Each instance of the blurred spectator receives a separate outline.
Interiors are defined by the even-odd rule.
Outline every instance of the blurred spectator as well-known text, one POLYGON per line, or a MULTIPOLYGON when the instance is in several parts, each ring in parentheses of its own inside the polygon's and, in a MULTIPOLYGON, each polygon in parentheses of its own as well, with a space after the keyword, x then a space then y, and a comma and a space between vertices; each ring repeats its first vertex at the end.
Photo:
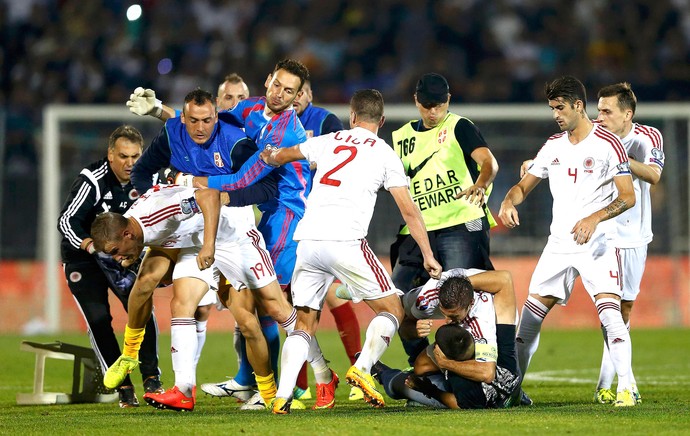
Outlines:
POLYGON ((5 116, 7 150, 35 149, 43 111, 37 109, 48 103, 101 103, 122 104, 135 86, 152 87, 171 104, 179 103, 187 90, 199 86, 207 88, 226 71, 242 71, 250 89, 260 89, 276 61, 287 56, 299 58, 310 67, 313 80, 319 84, 320 104, 345 103, 357 87, 381 88, 387 103, 408 103, 414 82, 423 72, 434 71, 446 76, 456 89, 457 103, 497 103, 542 101, 542 85, 549 79, 566 73, 584 78, 588 90, 621 80, 630 81, 644 101, 686 101, 690 96, 690 2, 683 0, 583 0, 576 2, 554 2, 550 0, 376 0, 302 0, 288 3, 281 0, 142 0, 143 16, 136 22, 128 22, 126 15, 130 2, 67 0, 0 0, 0 116, 5 116))
MULTIPOLYGON (((148 0, 143 2, 144 13, 136 25, 126 20, 127 2, 85 2, 77 0, 0 0, 0 26, 2 38, 0 81, 0 102, 11 104, 9 90, 20 81, 38 93, 32 97, 37 105, 57 100, 73 103, 114 103, 106 86, 130 88, 138 83, 156 84, 158 92, 173 99, 180 82, 202 85, 219 72, 236 69, 257 71, 249 84, 258 88, 278 57, 291 55, 308 63, 316 80, 323 84, 369 84, 387 89, 386 102, 406 102, 409 80, 432 67, 454 82, 467 84, 472 102, 533 101, 531 82, 543 83, 545 77, 568 73, 589 77, 588 88, 639 74, 641 81, 649 85, 668 81, 668 85, 659 87, 655 100, 679 100, 687 98, 690 45, 690 5, 681 0, 657 0, 653 6, 644 0, 585 0, 555 7, 550 0, 480 2, 476 0, 419 1, 415 0, 334 0, 323 4, 313 0, 286 3, 275 0, 201 0, 193 2, 148 0), (498 81, 510 81, 510 92, 492 87, 498 81), (171 61, 169 69, 156 68, 163 58, 171 61), (654 68, 640 68, 644 63, 654 63, 654 68), (609 13, 615 7, 620 13, 609 13), (574 25, 558 25, 566 21, 574 25)), ((336 91, 322 95, 343 101, 336 91)))

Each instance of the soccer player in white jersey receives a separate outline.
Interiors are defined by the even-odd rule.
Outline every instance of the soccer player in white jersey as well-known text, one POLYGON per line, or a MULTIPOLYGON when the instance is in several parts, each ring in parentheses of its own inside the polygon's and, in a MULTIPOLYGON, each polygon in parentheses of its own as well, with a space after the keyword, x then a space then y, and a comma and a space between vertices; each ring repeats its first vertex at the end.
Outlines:
MULTIPOLYGON (((487 384, 492 381, 496 371, 497 346, 496 335, 507 338, 514 344, 516 315, 516 306, 512 278, 508 271, 488 271, 477 269, 456 268, 443 272, 439 280, 430 279, 422 286, 413 289, 401 298, 405 312, 405 318, 400 329, 400 335, 409 339, 430 336, 433 319, 447 319, 453 322, 459 322, 472 333, 476 341, 476 361, 483 363, 492 363, 492 365, 471 364, 467 363, 466 373, 458 374, 487 384), (466 277, 475 292, 474 301, 469 311, 465 310, 466 305, 456 305, 452 298, 441 299, 440 290, 444 282, 452 277, 466 277), (494 339, 485 342, 481 337, 494 339)), ((512 359, 515 359, 515 353, 512 349, 512 359)))
MULTIPOLYGON (((621 305, 623 320, 630 329, 630 315, 636 298, 639 293, 647 255, 647 246, 652 240, 650 186, 658 183, 664 166, 663 137, 659 129, 633 122, 637 101, 629 83, 618 83, 602 88, 598 93, 598 121, 600 125, 620 137, 628 155, 632 174, 636 200, 635 206, 617 217, 618 227, 618 239, 615 245, 620 248, 622 268, 622 283, 623 289, 621 305)), ((600 403, 609 403, 615 401, 615 396, 610 389, 615 373, 607 347, 605 343, 600 374, 594 400, 600 403)), ((641 401, 634 376, 631 371, 632 390, 637 402, 641 401)))
POLYGON ((581 81, 566 75, 548 84, 545 89, 548 102, 561 133, 551 136, 540 150, 527 174, 508 191, 501 205, 499 215, 504 225, 512 229, 520 224, 516 208, 542 179, 548 178, 553 201, 552 218, 549 238, 531 279, 528 298, 523 308, 516 341, 521 372, 525 374, 531 358, 538 348, 539 336, 543 320, 556 303, 566 304, 576 278, 581 276, 585 288, 594 301, 601 323, 606 333, 610 353, 618 378, 616 407, 635 406, 630 377, 631 365, 631 339, 620 312, 621 286, 620 254, 615 246, 617 224, 615 218, 635 204, 635 195, 626 152, 619 138, 601 126, 593 124, 586 114, 586 93, 581 81))
MULTIPOLYGON (((365 301, 377 314, 368 327, 362 352, 346 376, 348 383, 363 390, 366 402, 375 407, 384 407, 383 397, 376 389, 370 373, 371 368, 387 348, 403 317, 403 310, 399 297, 400 291, 394 287, 389 275, 369 247, 365 237, 373 212, 378 190, 382 187, 390 192, 423 253, 425 268, 432 277, 438 278, 442 268, 433 256, 421 213, 411 198, 402 164, 389 145, 376 135, 384 121, 382 96, 378 90, 355 91, 350 103, 350 129, 316 137, 296 146, 262 152, 261 158, 270 165, 280 165, 304 158, 317 166, 313 189, 308 197, 305 215, 298 224, 294 237, 298 242, 296 267, 292 279, 293 304, 298 309, 297 327, 285 341, 281 357, 281 371, 277 397, 273 405, 273 414, 289 414, 292 395, 298 373, 306 358, 310 339, 315 332, 328 288, 336 278, 348 286, 354 302, 365 301)), ((334 389, 337 381, 326 387, 334 389)))
MULTIPOLYGON (((153 290, 175 260, 173 278, 173 298, 171 302, 171 348, 175 378, 175 387, 161 394, 145 396, 146 402, 158 408, 177 410, 193 410, 195 402, 196 369, 195 358, 197 349, 196 330, 193 316, 199 301, 209 288, 216 288, 217 280, 210 267, 214 265, 227 277, 253 291, 274 318, 282 321, 287 331, 292 329, 296 316, 292 308, 283 297, 262 237, 254 225, 252 209, 220 207, 220 196, 217 190, 200 190, 172 185, 157 185, 141 196, 124 215, 105 213, 97 217, 92 227, 95 247, 119 260, 129 259, 146 244, 152 248, 143 262, 129 302, 129 316, 125 334, 123 356, 108 370, 104 381, 107 387, 110 378, 117 379, 136 365, 142 327, 150 315, 153 290), (161 250, 179 248, 179 254, 161 250)), ((265 341, 262 350, 249 353, 258 380, 270 380, 270 386, 259 386, 260 392, 269 402, 275 396, 276 387, 265 341)), ((262 335, 257 321, 253 333, 262 335)))
MULTIPOLYGON (((384 364, 376 363, 377 377, 393 398, 408 398, 433 407, 468 408, 484 408, 507 407, 518 400, 520 376, 515 350, 515 336, 516 304, 511 274, 507 271, 489 271, 457 268, 443 272, 439 280, 431 279, 421 286, 404 295, 402 300, 406 315, 406 321, 416 321, 417 338, 429 336, 432 319, 446 319, 451 323, 457 323, 468 331, 474 339, 474 353, 472 358, 465 360, 448 358, 440 347, 429 347, 426 353, 420 353, 415 362, 415 374, 422 376, 441 369, 449 371, 448 377, 436 377, 432 382, 439 388, 421 389, 424 394, 416 392, 404 383, 407 374, 396 370, 387 370, 384 364)), ((401 326, 400 335, 406 334, 401 326)))

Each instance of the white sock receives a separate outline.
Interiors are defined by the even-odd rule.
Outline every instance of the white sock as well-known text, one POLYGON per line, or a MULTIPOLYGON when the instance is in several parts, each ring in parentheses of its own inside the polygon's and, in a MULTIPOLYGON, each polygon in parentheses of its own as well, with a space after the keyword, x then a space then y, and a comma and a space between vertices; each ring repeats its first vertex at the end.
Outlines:
POLYGON ((380 358, 388 347, 391 340, 397 331, 399 327, 396 317, 387 312, 380 312, 377 316, 373 318, 368 327, 366 332, 365 341, 360 355, 354 365, 366 373, 370 373, 371 368, 380 358))
MULTIPOLYGON (((610 389, 612 385, 616 372, 615 368, 611 359, 608 347, 607 336, 602 325, 602 330, 604 338, 604 344, 599 378, 597 386, 597 390, 602 389, 610 389)), ((632 367, 630 368, 630 377, 629 375, 631 386, 636 386, 636 381, 632 367)), ((627 330, 630 331, 630 321, 626 325, 627 330)))
POLYGON ((532 296, 528 296, 522 310, 521 319, 516 338, 518 362, 523 377, 527 370, 531 359, 538 348, 540 336, 540 332, 543 321, 550 309, 548 308, 532 296))
MULTIPOLYGON (((636 380, 634 376, 634 372, 632 368, 632 350, 631 353, 631 360, 630 375, 629 375, 631 386, 635 387, 636 388, 637 387, 636 380)), ((628 320, 627 324, 626 322, 626 327, 629 333, 630 331, 630 320, 628 320)))
POLYGON ((197 349, 194 362, 195 369, 198 364, 206 339, 206 335, 207 321, 200 321, 196 320, 197 349))
POLYGON ((308 354, 306 360, 310 365, 313 371, 317 383, 329 383, 332 379, 330 367, 328 366, 328 362, 323 355, 321 348, 316 337, 312 336, 310 341, 308 354))
MULTIPOLYGON (((304 360, 310 363, 316 379, 316 383, 327 383, 331 381, 331 372, 326 360, 323 355, 317 340, 315 337, 309 336, 310 338, 308 353, 304 360)), ((297 316, 296 309, 293 308, 293 310, 289 317, 284 321, 280 323, 281 327, 285 330, 289 337, 292 332, 294 332, 297 316)), ((284 368, 282 359, 285 354, 281 354, 281 373, 283 372, 282 368, 284 368)), ((285 349, 285 343, 282 348, 285 349)))
POLYGON ((196 355, 197 348, 196 325, 194 318, 171 318, 171 344, 172 364, 175 375, 175 384, 184 395, 191 396, 192 388, 196 384, 194 359, 196 355))
POLYGON ((603 335, 604 340, 602 358, 600 370, 599 379, 597 385, 597 391, 600 389, 610 389, 614 378, 616 374, 615 369, 611 360, 609 352, 606 332, 602 324, 601 328, 603 335))
POLYGON ((282 322, 280 322, 281 327, 283 328, 288 335, 294 331, 297 317, 297 313, 295 308, 294 310, 294 307, 292 312, 287 319, 282 322))
POLYGON ((281 356, 281 368, 277 394, 276 396, 282 398, 289 398, 292 396, 298 375, 302 367, 308 356, 311 339, 310 335, 304 331, 300 330, 294 330, 286 339, 283 345, 281 356))
POLYGON ((619 392, 625 389, 631 389, 630 373, 631 371, 631 358, 632 348, 629 332, 624 323, 622 317, 620 310, 620 301, 610 298, 601 298, 595 302, 596 307, 602 324, 606 332, 609 354, 618 377, 618 382, 617 391, 619 392))
POLYGON ((241 364, 242 359, 241 358, 241 331, 239 326, 236 322, 235 325, 233 336, 233 347, 237 357, 238 367, 238 369, 241 364))

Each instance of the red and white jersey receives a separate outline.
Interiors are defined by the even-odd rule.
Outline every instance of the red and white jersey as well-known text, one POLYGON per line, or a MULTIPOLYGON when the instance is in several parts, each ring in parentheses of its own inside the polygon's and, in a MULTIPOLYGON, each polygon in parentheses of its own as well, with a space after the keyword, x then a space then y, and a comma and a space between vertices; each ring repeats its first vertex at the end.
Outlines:
MULTIPOLYGON (((450 277, 465 276, 469 277, 486 271, 478 269, 470 269, 457 268, 442 272, 441 279, 430 279, 422 286, 418 287, 403 295, 402 300, 406 314, 415 319, 444 319, 439 307, 438 291, 443 282, 450 277)), ((474 302, 467 316, 459 323, 474 336, 476 345, 485 344, 495 352, 497 344, 496 335, 496 320, 492 294, 475 290, 474 295, 474 302)), ((486 350, 482 346, 482 356, 486 350)), ((488 355, 494 355, 490 351, 488 355)))
POLYGON ((373 212, 379 188, 404 187, 409 186, 401 161, 390 146, 383 140, 370 131, 359 127, 349 130, 345 130, 312 138, 300 145, 300 150, 308 161, 316 163, 317 167, 312 189, 308 197, 305 214, 297 226, 294 236, 295 240, 355 240, 365 238, 373 212))
MULTIPOLYGON (((633 182, 636 198, 636 205, 616 218, 619 225, 617 246, 621 248, 631 248, 643 246, 649 244, 653 239, 652 226, 650 184, 633 176, 633 182)), ((662 171, 664 166, 663 138, 661 132, 653 127, 634 123, 630 132, 622 141, 629 157, 646 165, 657 165, 662 171)))
POLYGON ((617 224, 615 219, 600 222, 589 242, 578 246, 570 233, 576 222, 609 205, 618 196, 613 179, 618 176, 630 177, 629 163, 625 149, 617 136, 600 126, 595 124, 587 137, 574 146, 570 141, 566 132, 562 132, 549 138, 535 157, 533 166, 528 170, 530 174, 543 179, 548 178, 553 201, 549 243, 552 251, 561 252, 581 252, 589 250, 589 245, 599 238, 615 239, 617 224))
MULTIPOLYGON (((144 236, 144 245, 149 246, 167 248, 178 248, 199 247, 203 246, 203 235, 204 225, 203 216, 195 198, 196 188, 189 188, 176 185, 155 185, 139 198, 124 215, 135 219, 141 226, 144 236)), ((254 227, 254 219, 251 207, 231 208, 222 206, 221 211, 216 243, 231 243, 247 237, 246 233, 254 227)))

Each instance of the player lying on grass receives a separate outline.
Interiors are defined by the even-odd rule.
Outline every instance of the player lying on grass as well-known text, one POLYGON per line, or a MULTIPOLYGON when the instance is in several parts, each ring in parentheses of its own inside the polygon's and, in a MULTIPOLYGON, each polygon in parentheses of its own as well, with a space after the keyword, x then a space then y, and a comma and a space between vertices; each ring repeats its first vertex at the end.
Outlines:
POLYGON ((440 280, 431 280, 425 285, 410 292, 405 296, 416 295, 417 299, 405 298, 410 304, 405 305, 407 314, 414 313, 417 317, 417 334, 422 337, 430 333, 431 319, 435 314, 441 314, 451 322, 440 328, 436 335, 436 343, 429 346, 426 351, 416 357, 413 376, 405 372, 387 367, 379 362, 375 366, 376 377, 390 396, 396 399, 407 398, 422 404, 443 408, 501 408, 516 404, 519 398, 520 379, 515 350, 515 303, 510 274, 505 271, 489 271, 469 270, 477 282, 488 290, 497 292, 496 297, 500 310, 495 309, 493 295, 476 289, 463 269, 453 269, 443 274, 440 280))

